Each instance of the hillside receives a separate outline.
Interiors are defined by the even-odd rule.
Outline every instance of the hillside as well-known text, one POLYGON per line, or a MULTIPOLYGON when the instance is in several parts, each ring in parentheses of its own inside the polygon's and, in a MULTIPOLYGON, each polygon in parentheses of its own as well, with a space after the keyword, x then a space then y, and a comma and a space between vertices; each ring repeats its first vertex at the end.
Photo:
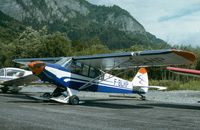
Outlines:
POLYGON ((19 33, 23 31, 25 29, 25 25, 24 27, 23 24, 12 18, 7 15, 6 15, 0 11, 0 42, 6 43, 10 43, 12 41, 16 38, 17 38, 19 33))
MULTIPOLYGON (((149 48, 166 48, 170 46, 162 40, 157 38, 153 35, 147 32, 141 24, 136 20, 126 11, 117 6, 108 7, 102 6, 97 6, 90 3, 84 0, 33 0, 7 0, 5 1, 0 1, 1 18, 3 15, 4 19, 1 19, 0 27, 5 31, 4 33, 9 36, 4 36, 4 38, 8 38, 9 40, 3 39, 10 42, 9 34, 10 36, 14 32, 18 32, 23 30, 23 26, 31 26, 35 29, 40 29, 44 26, 48 26, 49 33, 53 33, 58 31, 67 34, 68 38, 72 41, 77 41, 84 42, 96 37, 100 39, 101 43, 106 46, 110 49, 117 49, 128 48, 136 44, 140 44, 149 48), (9 21, 6 23, 7 27, 5 25, 5 21, 9 21), (11 32, 8 30, 12 30, 11 32)), ((2 39, 2 35, 0 38, 2 39)))

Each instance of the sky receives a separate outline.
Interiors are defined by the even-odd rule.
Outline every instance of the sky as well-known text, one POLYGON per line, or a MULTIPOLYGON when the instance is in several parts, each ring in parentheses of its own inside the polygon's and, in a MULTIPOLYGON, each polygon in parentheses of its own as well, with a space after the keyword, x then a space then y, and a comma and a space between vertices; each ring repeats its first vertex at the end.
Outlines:
POLYGON ((181 44, 185 45, 200 46, 200 0, 87 0, 90 2, 94 4, 100 5, 104 5, 108 6, 117 5, 126 10, 138 21, 143 25, 146 30, 147 31, 166 41, 167 42, 172 45, 177 45, 175 44, 181 45, 181 44))

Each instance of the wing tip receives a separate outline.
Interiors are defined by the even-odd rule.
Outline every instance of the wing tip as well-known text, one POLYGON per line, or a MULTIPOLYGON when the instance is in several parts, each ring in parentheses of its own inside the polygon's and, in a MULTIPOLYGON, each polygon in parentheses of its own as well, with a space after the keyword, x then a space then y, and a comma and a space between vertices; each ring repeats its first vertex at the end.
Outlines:
POLYGON ((190 61, 190 64, 194 63, 196 61, 196 57, 194 53, 188 51, 184 51, 172 50, 174 53, 180 56, 185 58, 186 59, 190 61))

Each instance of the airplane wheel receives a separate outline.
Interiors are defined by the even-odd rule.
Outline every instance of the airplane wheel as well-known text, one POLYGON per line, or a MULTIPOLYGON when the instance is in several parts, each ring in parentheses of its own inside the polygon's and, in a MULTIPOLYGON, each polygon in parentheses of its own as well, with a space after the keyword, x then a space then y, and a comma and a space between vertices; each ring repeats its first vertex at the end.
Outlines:
POLYGON ((74 95, 70 97, 69 100, 69 104, 74 105, 78 105, 79 104, 79 100, 78 96, 74 95))
POLYGON ((141 100, 146 100, 146 98, 147 97, 143 96, 142 95, 141 100))
POLYGON ((47 98, 51 97, 51 94, 49 93, 45 93, 41 96, 47 98))
POLYGON ((8 87, 4 87, 2 88, 1 89, 2 93, 8 93, 6 92, 10 89, 8 87))

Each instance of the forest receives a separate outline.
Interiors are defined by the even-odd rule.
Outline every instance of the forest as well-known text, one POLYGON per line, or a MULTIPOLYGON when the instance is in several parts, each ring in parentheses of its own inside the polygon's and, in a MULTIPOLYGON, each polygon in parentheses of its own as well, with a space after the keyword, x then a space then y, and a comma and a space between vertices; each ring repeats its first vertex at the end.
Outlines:
MULTIPOLYGON (((110 49, 105 45, 101 41, 98 37, 94 37, 88 40, 83 41, 75 40, 73 41, 68 38, 67 34, 59 32, 53 33, 49 33, 47 28, 45 25, 42 29, 36 30, 30 27, 26 27, 25 30, 17 34, 17 36, 13 36, 13 40, 5 42, 7 43, 0 42, 1 49, 0 50, 0 67, 4 67, 11 66, 19 67, 19 65, 12 62, 13 59, 20 58, 48 57, 71 56, 87 55, 107 53, 120 52, 134 51, 151 50, 158 48, 149 47, 141 44, 136 44, 128 48, 118 49, 110 49)), ((189 76, 185 76, 174 74, 166 70, 165 67, 156 67, 152 68, 147 68, 149 74, 150 84, 155 85, 167 86, 169 90, 180 89, 185 89, 200 90, 199 83, 200 85, 199 78, 189 76)), ((196 63, 191 65, 183 65, 178 67, 194 69, 200 70, 200 47, 185 46, 181 46, 171 46, 171 48, 179 49, 193 52, 196 56, 196 63)), ((137 70, 137 68, 121 74, 120 77, 131 80, 135 74, 137 70)), ((117 73, 116 71, 112 71, 113 74, 117 73)), ((169 49, 167 48, 160 48, 163 49, 169 49)))

